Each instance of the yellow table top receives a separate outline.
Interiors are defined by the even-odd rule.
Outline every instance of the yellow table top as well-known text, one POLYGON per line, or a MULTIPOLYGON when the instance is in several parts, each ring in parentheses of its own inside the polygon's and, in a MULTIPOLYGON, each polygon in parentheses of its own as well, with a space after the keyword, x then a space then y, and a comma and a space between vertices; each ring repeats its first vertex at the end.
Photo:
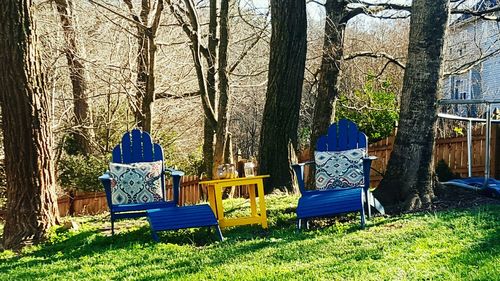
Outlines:
POLYGON ((270 177, 270 175, 258 175, 260 176, 255 176, 243 177, 227 179, 210 180, 208 181, 200 181, 199 184, 208 184, 206 185, 215 184, 229 182, 244 180, 260 179, 270 177))

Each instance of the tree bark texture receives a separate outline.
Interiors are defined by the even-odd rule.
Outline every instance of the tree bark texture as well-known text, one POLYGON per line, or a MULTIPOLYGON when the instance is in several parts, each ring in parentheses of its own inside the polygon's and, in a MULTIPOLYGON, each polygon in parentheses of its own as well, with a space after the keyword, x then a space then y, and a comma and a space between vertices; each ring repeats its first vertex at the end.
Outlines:
POLYGON ((219 165, 224 163, 226 158, 225 147, 227 146, 228 132, 228 122, 229 116, 228 112, 229 98, 229 82, 227 72, 227 51, 229 39, 229 28, 228 24, 229 16, 229 0, 227 1, 221 1, 219 31, 220 36, 218 60, 218 70, 219 81, 218 85, 219 91, 217 127, 216 128, 216 140, 214 152, 214 161, 213 165, 215 169, 219 165))
POLYGON ((432 157, 435 139, 437 112, 436 104, 441 90, 442 57, 443 44, 449 13, 449 0, 413 0, 408 55, 403 84, 399 126, 394 146, 385 175, 375 195, 387 206, 398 207, 390 209, 400 211, 427 207, 434 197, 432 177, 433 165, 432 157))
POLYGON ((272 32, 270 46, 270 55, 266 101, 264 109, 259 148, 259 173, 272 175, 266 185, 266 193, 275 188, 285 187, 289 190, 293 190, 294 176, 290 166, 291 162, 289 155, 297 149, 298 139, 297 132, 304 74, 306 53, 306 33, 307 25, 305 0, 271 0, 271 16, 272 32))
POLYGON ((335 103, 339 94, 337 82, 341 69, 340 70, 343 53, 343 40, 346 23, 341 21, 346 15, 346 8, 347 4, 345 1, 327 0, 325 4, 326 17, 325 24, 325 31, 323 47, 323 51, 318 84, 318 92, 316 102, 314 108, 313 121, 310 139, 310 159, 314 158, 314 153, 317 140, 322 135, 326 134, 329 125, 334 121, 335 115, 335 103))
POLYGON ((94 138, 93 123, 92 116, 88 101, 88 97, 86 89, 87 85, 84 65, 80 58, 80 54, 76 36, 73 11, 72 6, 72 2, 68 0, 55 0, 56 7, 58 12, 63 30, 65 42, 64 53, 66 57, 68 65, 73 94, 73 109, 75 120, 73 136, 77 145, 77 152, 88 156, 92 151, 92 142, 94 138))
MULTIPOLYGON (((217 28, 218 24, 217 15, 217 0, 210 0, 209 17, 208 52, 206 59, 208 68, 206 76, 207 94, 211 106, 214 110, 216 107, 216 96, 217 92, 216 85, 216 78, 217 44, 218 46, 217 37, 217 28)), ((215 161, 216 158, 214 154, 215 153, 214 144, 221 141, 224 142, 224 139, 220 140, 216 139, 217 124, 210 121, 208 117, 205 117, 204 128, 205 135, 204 136, 203 152, 205 164, 205 169, 211 179, 216 174, 217 168, 215 161)), ((217 111, 213 113, 217 115, 217 111)))
POLYGON ((49 96, 45 86, 46 79, 42 73, 40 59, 36 44, 35 27, 31 16, 32 0, 7 0, 2 2, 2 9, 0 9, 0 103, 3 118, 2 126, 4 137, 5 164, 7 183, 7 203, 6 218, 3 235, 3 247, 10 249, 16 249, 26 244, 39 242, 44 238, 49 228, 58 222, 58 215, 57 200, 55 192, 55 179, 51 148, 52 140, 52 134, 50 124, 49 96))

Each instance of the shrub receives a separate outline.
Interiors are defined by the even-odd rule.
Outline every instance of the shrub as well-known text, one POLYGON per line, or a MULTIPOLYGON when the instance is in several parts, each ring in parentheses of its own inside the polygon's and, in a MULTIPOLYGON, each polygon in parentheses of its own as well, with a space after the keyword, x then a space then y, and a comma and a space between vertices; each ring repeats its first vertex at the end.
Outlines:
POLYGON ((440 159, 442 160, 439 160, 436 166, 435 171, 439 181, 444 182, 448 181, 453 179, 460 178, 460 175, 457 173, 453 173, 451 169, 444 160, 445 159, 440 159))
POLYGON ((361 90, 356 90, 349 96, 340 96, 337 105, 336 120, 344 118, 348 119, 354 122, 358 125, 360 130, 366 133, 370 142, 375 142, 391 135, 394 131, 395 125, 399 118, 398 111, 397 98, 395 93, 391 91, 391 83, 389 80, 379 81, 374 75, 369 75, 365 84, 361 90))
POLYGON ((107 168, 109 160, 103 160, 94 156, 72 155, 67 155, 58 162, 58 180, 62 188, 66 190, 91 191, 102 191, 102 187, 98 179, 98 178, 107 168))

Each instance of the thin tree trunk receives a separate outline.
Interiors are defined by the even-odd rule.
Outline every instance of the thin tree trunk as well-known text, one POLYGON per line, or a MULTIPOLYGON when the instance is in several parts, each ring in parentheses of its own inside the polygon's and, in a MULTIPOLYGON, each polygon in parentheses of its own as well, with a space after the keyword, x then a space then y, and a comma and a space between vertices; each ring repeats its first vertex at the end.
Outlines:
POLYGON ((272 175, 266 186, 266 193, 275 188, 285 187, 289 190, 293 191, 294 180, 292 171, 290 167, 291 162, 289 155, 297 150, 298 140, 297 132, 306 56, 306 30, 307 26, 306 15, 306 5, 305 0, 271 0, 271 15, 272 33, 270 45, 270 57, 266 101, 263 116, 259 149, 259 173, 272 175))
POLYGON ((35 26, 32 20, 32 0, 7 0, 2 2, 2 8, 0 14, 0 104, 2 111, 2 127, 4 135, 5 164, 7 183, 7 207, 6 218, 3 235, 3 247, 10 249, 16 249, 26 244, 40 242, 45 236, 49 228, 59 221, 55 184, 54 165, 52 159, 52 135, 50 123, 50 100, 46 86, 46 79, 42 73, 40 59, 36 43, 35 26))
POLYGON ((318 93, 314 109, 312 129, 310 137, 310 159, 313 158, 317 140, 320 136, 325 134, 330 124, 334 121, 335 115, 335 103, 339 95, 337 83, 341 69, 341 61, 343 54, 343 40, 346 23, 341 22, 346 14, 346 2, 334 0, 327 0, 325 4, 326 17, 325 24, 325 30, 322 59, 318 84, 318 93))
POLYGON ((138 49, 137 50, 136 65, 137 69, 136 86, 137 87, 135 99, 135 104, 133 109, 137 126, 142 129, 149 132, 151 128, 147 128, 147 116, 143 109, 148 108, 146 104, 144 104, 147 95, 148 73, 149 51, 149 41, 146 34, 146 31, 143 27, 139 26, 137 28, 137 44, 138 49))
POLYGON ((392 210, 411 210, 428 206, 434 197, 432 175, 433 159, 432 157, 435 139, 437 112, 436 104, 441 90, 442 60, 443 41, 448 20, 449 0, 413 0, 408 57, 403 84, 399 126, 396 137, 393 151, 390 158, 385 176, 375 194, 385 206, 393 206, 392 210))
POLYGON ((124 0, 131 14, 132 18, 136 23, 138 44, 136 64, 137 66, 137 72, 136 85, 137 89, 135 98, 132 102, 132 108, 138 128, 139 127, 146 131, 151 132, 153 115, 153 106, 155 99, 155 79, 154 74, 156 45, 154 40, 159 26, 159 23, 164 6, 163 0, 157 0, 157 4, 153 15, 150 15, 152 11, 150 0, 141 0, 141 10, 139 15, 135 15, 132 0, 124 0), (150 16, 152 19, 152 25, 149 20, 150 16))
MULTIPOLYGON (((207 64, 208 66, 206 78, 207 90, 207 94, 212 108, 216 109, 216 96, 217 92, 216 87, 216 77, 217 45, 217 27, 218 23, 217 18, 217 0, 210 0, 209 17, 208 52, 208 56, 206 56, 207 64)), ((224 141, 224 139, 220 140, 216 139, 217 124, 209 121, 208 117, 206 116, 204 126, 204 133, 203 155, 207 158, 204 158, 206 172, 210 175, 210 169, 213 174, 210 176, 216 175, 218 163, 214 163, 216 159, 214 146, 216 142, 224 141)))
POLYGON ((214 161, 213 165, 215 168, 219 165, 225 163, 225 150, 228 132, 228 123, 229 115, 228 111, 229 95, 229 83, 227 73, 227 51, 229 39, 229 29, 228 25, 229 9, 229 0, 227 1, 221 1, 220 16, 220 35, 218 63, 219 69, 218 73, 219 77, 219 90, 218 115, 216 133, 216 141, 214 153, 214 161))
POLYGON ((66 45, 64 49, 68 64, 73 94, 73 108, 75 119, 75 131, 73 135, 77 145, 77 152, 88 156, 92 151, 92 142, 94 138, 93 123, 91 111, 88 103, 87 86, 84 63, 80 60, 80 53, 76 36, 72 3, 67 0, 55 0, 57 10, 60 16, 60 20, 63 30, 66 45))

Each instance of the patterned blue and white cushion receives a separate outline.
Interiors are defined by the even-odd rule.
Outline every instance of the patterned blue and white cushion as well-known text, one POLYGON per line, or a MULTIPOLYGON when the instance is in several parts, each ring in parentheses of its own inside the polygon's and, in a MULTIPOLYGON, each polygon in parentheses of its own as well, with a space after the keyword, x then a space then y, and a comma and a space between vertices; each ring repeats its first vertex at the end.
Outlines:
POLYGON ((111 182, 111 186, 112 204, 125 204, 144 203, 162 201, 163 199, 162 184, 161 186, 162 161, 158 161, 154 162, 140 162, 128 164, 114 163, 109 163, 109 172, 112 179, 111 182))
POLYGON ((316 189, 321 190, 327 189, 360 187, 364 185, 363 168, 363 162, 362 160, 366 153, 364 149, 350 149, 352 150, 338 151, 315 151, 316 177, 316 189))

